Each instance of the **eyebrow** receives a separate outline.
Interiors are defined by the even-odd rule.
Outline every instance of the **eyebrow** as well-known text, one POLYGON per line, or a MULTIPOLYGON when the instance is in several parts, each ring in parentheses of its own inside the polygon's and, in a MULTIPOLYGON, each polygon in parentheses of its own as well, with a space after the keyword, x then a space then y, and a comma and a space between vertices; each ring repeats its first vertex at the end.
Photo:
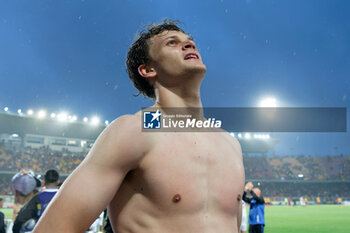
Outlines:
MULTIPOLYGON (((179 39, 180 37, 176 35, 171 35, 173 36, 166 37, 166 38, 162 40, 162 43, 167 40, 169 39, 173 39, 174 38, 179 39)), ((188 40, 194 41, 194 38, 192 36, 188 36, 187 39, 188 40)))

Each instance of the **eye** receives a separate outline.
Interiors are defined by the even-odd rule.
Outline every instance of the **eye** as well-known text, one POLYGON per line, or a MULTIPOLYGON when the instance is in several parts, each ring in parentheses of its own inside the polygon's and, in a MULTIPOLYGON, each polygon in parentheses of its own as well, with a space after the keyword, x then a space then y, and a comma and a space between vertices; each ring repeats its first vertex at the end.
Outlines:
POLYGON ((169 46, 176 45, 176 41, 175 40, 171 40, 167 42, 166 45, 171 45, 169 46))

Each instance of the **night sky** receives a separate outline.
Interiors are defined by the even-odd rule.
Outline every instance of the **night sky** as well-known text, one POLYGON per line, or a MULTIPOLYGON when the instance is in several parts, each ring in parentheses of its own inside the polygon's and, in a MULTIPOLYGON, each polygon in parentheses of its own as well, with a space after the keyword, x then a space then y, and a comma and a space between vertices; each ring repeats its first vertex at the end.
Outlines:
MULTIPOLYGON (((277 105, 281 107, 350 107, 350 1, 344 0, 284 0, 259 0, 157 1, 116 1, 108 0, 100 1, 84 0, 78 1, 0 0, 0 108, 8 107, 12 113, 20 109, 24 112, 30 108, 34 110, 46 109, 48 113, 64 111, 77 115, 79 121, 85 116, 97 115, 103 120, 111 121, 121 115, 133 113, 154 103, 142 96, 136 97, 137 91, 130 82, 125 67, 126 54, 138 31, 142 30, 143 26, 167 18, 181 20, 184 30, 193 36, 208 69, 201 90, 203 105, 207 107, 256 107, 262 98, 271 96, 277 99, 277 105)), ((282 139, 276 149, 277 154, 350 154, 350 133, 285 133, 273 135, 282 139)))

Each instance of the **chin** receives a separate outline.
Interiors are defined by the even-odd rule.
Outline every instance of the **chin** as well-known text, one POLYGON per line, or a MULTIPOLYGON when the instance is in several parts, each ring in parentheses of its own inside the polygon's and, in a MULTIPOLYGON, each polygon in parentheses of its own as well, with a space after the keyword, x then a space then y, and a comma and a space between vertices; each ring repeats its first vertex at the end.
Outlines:
POLYGON ((193 67, 189 68, 189 71, 193 73, 205 73, 207 68, 206 67, 204 64, 200 64, 202 65, 191 66, 193 67))

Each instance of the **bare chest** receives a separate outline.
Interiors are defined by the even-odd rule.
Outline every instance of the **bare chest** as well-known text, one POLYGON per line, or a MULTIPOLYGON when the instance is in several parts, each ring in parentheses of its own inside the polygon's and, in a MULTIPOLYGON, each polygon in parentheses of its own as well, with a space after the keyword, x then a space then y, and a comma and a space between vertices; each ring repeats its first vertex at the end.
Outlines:
POLYGON ((238 200, 242 192, 244 181, 244 170, 239 149, 234 143, 227 138, 213 133, 192 135, 188 133, 182 134, 165 134, 157 137, 157 142, 150 152, 141 163, 140 167, 143 190, 148 197, 161 208, 185 211, 217 211, 229 213, 235 211, 240 202, 238 200))

